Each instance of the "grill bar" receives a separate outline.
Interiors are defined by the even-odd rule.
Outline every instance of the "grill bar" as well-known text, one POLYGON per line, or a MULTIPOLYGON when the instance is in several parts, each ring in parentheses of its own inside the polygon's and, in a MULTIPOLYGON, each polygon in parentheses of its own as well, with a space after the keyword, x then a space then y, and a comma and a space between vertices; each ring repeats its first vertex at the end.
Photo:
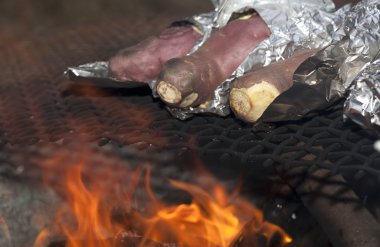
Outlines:
POLYGON ((324 169, 318 169, 312 173, 308 172, 303 168, 290 169, 286 174, 286 179, 314 217, 322 227, 332 242, 334 247, 353 247, 360 246, 373 247, 380 246, 380 225, 370 213, 362 204, 361 200, 358 197, 349 187, 341 175, 331 175, 331 171, 324 169))

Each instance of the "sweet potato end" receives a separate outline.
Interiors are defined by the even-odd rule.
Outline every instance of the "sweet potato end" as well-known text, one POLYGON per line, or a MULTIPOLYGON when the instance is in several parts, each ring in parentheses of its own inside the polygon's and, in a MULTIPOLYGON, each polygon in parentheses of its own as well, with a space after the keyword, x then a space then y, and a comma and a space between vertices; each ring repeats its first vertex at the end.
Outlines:
POLYGON ((268 107, 281 92, 274 86, 266 81, 263 81, 248 88, 233 88, 230 93, 230 104, 231 108, 238 117, 248 122, 252 123, 257 121, 268 107))
POLYGON ((177 104, 182 100, 182 96, 180 91, 173 85, 165 81, 160 81, 157 85, 157 92, 161 99, 165 102, 169 104, 177 104))

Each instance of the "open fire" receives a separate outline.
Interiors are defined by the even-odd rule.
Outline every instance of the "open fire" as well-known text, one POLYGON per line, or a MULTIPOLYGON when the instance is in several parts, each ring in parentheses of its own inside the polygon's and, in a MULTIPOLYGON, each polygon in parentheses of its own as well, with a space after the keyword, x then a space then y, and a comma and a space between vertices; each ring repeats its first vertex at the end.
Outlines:
POLYGON ((42 164, 45 184, 51 188, 66 201, 56 210, 55 218, 53 224, 41 231, 35 242, 34 247, 45 247, 54 242, 62 242, 61 246, 72 247, 163 246, 203 246, 214 247, 241 246, 245 238, 249 238, 249 246, 259 246, 263 241, 267 244, 276 239, 280 246, 284 246, 293 240, 279 227, 264 220, 262 212, 247 201, 238 196, 237 190, 233 193, 229 193, 226 187, 211 177, 203 174, 197 183, 191 183, 173 180, 169 180, 170 186, 191 196, 191 201, 184 203, 170 204, 156 197, 151 185, 151 172, 149 166, 137 166, 145 168, 134 168, 118 162, 100 167, 93 167, 84 160, 67 165, 62 163, 63 157, 48 160, 42 164))

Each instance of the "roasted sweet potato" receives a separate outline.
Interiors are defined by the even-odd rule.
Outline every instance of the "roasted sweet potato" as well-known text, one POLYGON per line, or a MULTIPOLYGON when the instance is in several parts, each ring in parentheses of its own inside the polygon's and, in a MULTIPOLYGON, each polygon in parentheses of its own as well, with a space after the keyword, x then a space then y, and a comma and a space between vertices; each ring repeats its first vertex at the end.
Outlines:
POLYGON ((265 22, 257 15, 250 15, 250 16, 232 21, 224 27, 214 32, 208 40, 203 45, 200 49, 191 55, 173 59, 168 61, 163 67, 163 69, 158 79, 157 91, 162 100, 170 105, 178 107, 189 107, 199 105, 211 99, 215 89, 233 73, 246 57, 256 46, 270 35, 270 31, 265 22))
POLYGON ((308 50, 301 50, 288 59, 271 64, 267 66, 256 69, 235 80, 230 93, 230 106, 236 116, 248 122, 255 122, 259 118, 278 95, 290 88, 293 84, 293 75, 299 65, 318 51, 317 49, 310 49, 308 50))
POLYGON ((191 24, 183 26, 173 26, 164 30, 163 32, 158 35, 150 37, 135 45, 122 50, 110 59, 109 62, 110 73, 112 77, 121 80, 135 81, 142 82, 147 82, 157 78, 164 63, 173 58, 183 56, 187 54, 195 44, 197 40, 201 37, 200 31, 196 27, 191 24))

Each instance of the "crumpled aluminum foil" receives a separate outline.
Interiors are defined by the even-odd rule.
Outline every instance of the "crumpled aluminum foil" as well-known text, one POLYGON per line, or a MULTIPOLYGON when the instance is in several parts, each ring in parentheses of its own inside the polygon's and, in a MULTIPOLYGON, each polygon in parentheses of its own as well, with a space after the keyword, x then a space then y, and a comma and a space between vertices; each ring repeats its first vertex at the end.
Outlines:
POLYGON ((213 2, 216 7, 213 18, 201 18, 202 22, 198 22, 194 18, 194 23, 201 27, 205 34, 200 44, 196 45, 195 50, 208 38, 212 30, 225 25, 228 21, 233 13, 242 11, 248 8, 252 8, 256 10, 262 19, 266 22, 272 33, 270 37, 257 46, 231 76, 216 89, 214 93, 213 99, 200 107, 192 107, 185 109, 168 107, 169 111, 176 117, 184 120, 193 114, 200 113, 213 113, 222 116, 226 116, 230 114, 229 101, 229 93, 233 80, 242 75, 256 66, 267 65, 273 62, 290 57, 296 50, 304 48, 318 48, 323 47, 331 43, 334 33, 342 23, 344 9, 334 13, 335 6, 332 1, 328 0, 253 0, 222 0, 213 2))
POLYGON ((109 76, 109 68, 108 70, 109 63, 104 61, 100 61, 81 65, 76 67, 70 67, 65 71, 65 75, 72 80, 77 81, 83 84, 91 84, 95 83, 98 86, 114 88, 130 88, 143 87, 148 85, 140 82, 127 82, 116 79, 109 76), (90 79, 88 80, 82 80, 84 79, 90 79))
POLYGON ((346 12, 342 24, 333 36, 332 43, 300 66, 293 77, 294 83, 293 87, 278 97, 263 114, 260 120, 267 121, 295 120, 300 118, 311 111, 320 110, 333 103, 338 99, 348 96, 344 109, 344 116, 365 127, 380 126, 380 99, 379 95, 380 89, 379 75, 380 69, 379 55, 380 49, 380 0, 363 0, 346 12))
MULTIPOLYGON (((330 0, 211 0, 216 8, 213 12, 203 14, 192 17, 190 20, 200 28, 204 34, 201 40, 199 40, 189 54, 195 52, 209 36, 213 30, 226 24, 233 13, 250 8, 254 8, 268 25, 272 32, 271 36, 252 51, 251 53, 238 69, 223 83, 215 90, 213 99, 200 107, 193 107, 185 109, 173 108, 168 108, 171 113, 176 117, 184 120, 193 114, 206 112, 213 113, 223 116, 230 114, 230 109, 228 103, 229 90, 234 79, 249 70, 254 66, 265 65, 275 61, 289 57, 299 48, 303 48, 307 47, 312 48, 322 47, 331 42, 333 33, 337 26, 339 26, 341 20, 334 11, 334 3, 330 0)), ((118 81, 108 75, 108 62, 97 62, 69 68, 66 73, 71 79, 84 78, 96 79, 94 83, 101 84, 105 84, 113 81, 115 86, 135 87, 142 85, 135 83, 118 81)), ((156 80, 148 83, 153 90, 153 95, 156 95, 155 88, 156 80)))
MULTIPOLYGON (((195 16, 189 19, 203 31, 204 35, 196 44, 189 54, 195 52, 209 36, 213 30, 226 24, 233 13, 248 8, 254 8, 268 25, 272 32, 271 36, 255 48, 229 79, 220 85, 214 93, 214 98, 206 106, 186 109, 169 108, 172 114, 180 119, 184 119, 196 113, 209 112, 224 116, 229 114, 228 97, 232 81, 256 66, 264 66, 279 60, 289 58, 297 49, 312 48, 322 48, 320 52, 302 64, 294 74, 294 86, 278 97, 263 114, 259 121, 271 121, 294 120, 299 119, 313 111, 323 109, 341 97, 348 96, 344 110, 344 116, 365 127, 380 126, 380 59, 379 55, 380 41, 380 0, 364 0, 352 8, 348 5, 334 12, 334 4, 329 0, 211 0, 215 7, 215 11, 195 16)), ((118 81, 108 76, 108 62, 95 62, 67 69, 66 73, 71 79, 82 78, 89 78, 99 85, 128 88, 147 85, 140 83, 118 81)), ((154 89, 156 81, 152 81, 148 84, 154 89)))
POLYGON ((380 57, 379 54, 375 61, 373 62, 364 69, 355 80, 352 87, 350 89, 349 95, 345 103, 344 108, 344 117, 349 118, 361 126, 369 128, 376 127, 380 129, 380 57))
POLYGON ((344 85, 349 87, 349 94, 344 106, 344 117, 349 118, 360 125, 364 127, 380 129, 380 23, 380 0, 365 0, 354 7, 352 12, 348 16, 344 30, 347 30, 351 41, 352 41, 350 55, 347 59, 349 63, 347 67, 343 66, 347 70, 341 70, 344 74, 340 77, 350 79, 350 67, 359 68, 353 71, 358 71, 360 66, 364 68, 360 73, 352 82, 346 80, 344 85))

